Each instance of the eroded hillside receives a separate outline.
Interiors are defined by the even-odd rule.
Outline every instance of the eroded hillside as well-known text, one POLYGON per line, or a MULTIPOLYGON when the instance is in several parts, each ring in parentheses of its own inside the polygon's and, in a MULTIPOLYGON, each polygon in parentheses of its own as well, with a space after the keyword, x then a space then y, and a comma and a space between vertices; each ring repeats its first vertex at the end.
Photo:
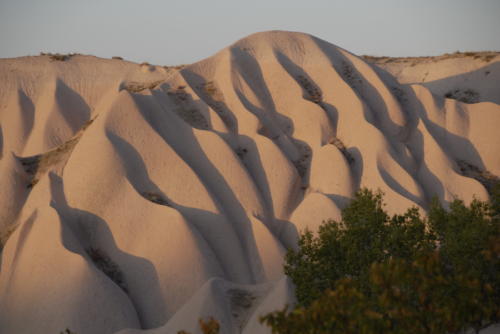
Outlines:
MULTIPOLYGON (((303 33, 269 32, 248 36, 207 59, 177 70, 79 55, 61 61, 45 56, 0 60, 0 184, 3 190, 0 205, 0 228, 5 244, 1 260, 0 283, 0 332, 5 333, 57 333, 67 327, 78 333, 116 333, 174 333, 182 329, 197 333, 198 318, 213 316, 221 322, 221 333, 266 333, 258 321, 259 316, 293 301, 293 290, 283 274, 282 263, 286 248, 295 246, 298 231, 316 228, 324 219, 339 218, 340 210, 359 187, 384 190, 389 212, 401 211, 412 205, 425 211, 434 195, 445 204, 454 199, 488 198, 488 182, 500 175, 500 106, 498 100, 469 104, 446 98, 425 85, 400 83, 401 77, 381 70, 341 48, 303 33)), ((497 57, 488 62, 492 76, 499 63, 497 57)))

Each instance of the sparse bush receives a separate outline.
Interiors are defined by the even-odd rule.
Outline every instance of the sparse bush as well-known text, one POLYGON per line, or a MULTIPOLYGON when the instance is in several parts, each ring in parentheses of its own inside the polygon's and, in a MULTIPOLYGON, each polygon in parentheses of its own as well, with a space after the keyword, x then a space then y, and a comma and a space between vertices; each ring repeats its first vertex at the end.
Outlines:
POLYGON ((205 117, 202 112, 195 107, 191 104, 192 98, 190 94, 186 92, 186 85, 179 85, 176 89, 172 89, 167 92, 167 95, 173 99, 174 103, 178 105, 178 108, 173 108, 174 112, 188 124, 196 128, 206 130, 210 128, 210 124, 205 117))
POLYGON ((349 164, 355 163, 354 162, 355 160, 351 153, 349 152, 343 142, 337 137, 333 137, 329 142, 329 144, 336 146, 346 159, 349 164))
POLYGON ((299 153, 299 158, 295 160, 292 161, 300 177, 304 178, 307 174, 308 170, 309 169, 312 157, 312 150, 306 143, 298 141, 294 141, 295 145, 296 146, 299 153))
POLYGON ((319 104, 322 102, 322 93, 319 87, 318 87, 306 77, 300 74, 297 78, 298 83, 299 83, 306 93, 305 98, 306 99, 314 103, 319 104))
MULTIPOLYGON (((73 149, 80 138, 79 133, 71 139, 56 148, 44 153, 29 157, 18 157, 29 179, 27 187, 28 189, 32 189, 39 181, 42 175, 46 173, 49 169, 67 159, 68 155, 73 149)), ((92 120, 91 120, 85 124, 80 131, 82 131, 92 123, 92 120)))
POLYGON ((211 317, 206 322, 201 319, 199 320, 199 324, 203 334, 218 334, 220 329, 220 326, 217 320, 216 320, 211 317))
MULTIPOLYGON (((205 322, 203 319, 199 319, 199 325, 201 330, 203 334, 218 334, 220 330, 220 325, 218 321, 211 317, 205 322)), ((179 334, 189 334, 191 333, 182 330, 177 333, 179 334)))
POLYGON ((480 168, 464 160, 456 160, 457 164, 461 173, 465 176, 473 178, 480 182, 486 189, 490 195, 494 193, 496 188, 500 185, 500 179, 489 171, 480 169, 480 168))
POLYGON ((464 103, 475 103, 479 102, 480 97, 479 93, 471 89, 464 89, 466 90, 459 89, 456 89, 449 91, 443 95, 447 98, 454 99, 464 103))
POLYGON ((55 55, 51 55, 50 58, 51 60, 60 61, 65 61, 69 59, 69 56, 68 55, 56 54, 55 55))
POLYGON ((165 197, 160 194, 151 192, 142 192, 141 195, 145 198, 154 203, 166 206, 171 206, 167 199, 163 198, 165 197))
POLYGON ((218 91, 216 86, 214 82, 213 81, 209 81, 209 82, 204 83, 202 87, 204 92, 210 96, 212 97, 216 97, 218 95, 218 91))
POLYGON ((348 84, 353 89, 363 84, 363 80, 361 78, 357 73, 353 67, 352 65, 345 61, 343 61, 342 64, 342 69, 340 73, 342 77, 348 84))
POLYGON ((389 216, 383 209, 382 194, 363 189, 356 194, 354 200, 343 210, 341 222, 329 221, 322 224, 316 236, 307 231, 300 237, 298 251, 289 250, 286 256, 285 273, 291 277, 296 287, 298 302, 297 307, 274 312, 265 316, 261 320, 272 328, 273 333, 330 333, 457 333, 472 329, 476 332, 500 320, 500 190, 492 193, 491 204, 475 200, 468 206, 456 199, 446 211, 437 200, 433 202, 426 219, 421 218, 416 208, 408 209, 405 214, 389 216))
POLYGON ((235 153, 237 154, 239 158, 243 159, 246 155, 248 153, 248 149, 243 147, 239 147, 235 149, 235 153))
MULTIPOLYGON (((394 96, 395 96, 399 103, 403 105, 407 103, 408 101, 408 99, 405 91, 399 87, 393 86, 389 88, 394 96)), ((412 65, 413 67, 413 64, 412 65)))
POLYGON ((138 93, 147 89, 153 89, 163 82, 163 80, 157 80, 159 81, 147 82, 129 82, 122 84, 122 88, 130 92, 134 93, 138 93))
POLYGON ((128 292, 128 291, 123 274, 118 266, 105 252, 98 248, 89 247, 91 248, 86 249, 86 253, 88 254, 95 266, 107 276, 123 290, 123 291, 128 292))
POLYGON ((72 57, 76 55, 80 55, 78 53, 62 54, 57 53, 53 54, 54 53, 48 53, 40 52, 40 56, 49 56, 49 58, 53 61, 64 61, 68 60, 72 57))
POLYGON ((393 62, 402 63, 410 63, 411 68, 412 67, 418 64, 424 63, 435 62, 443 60, 470 57, 474 59, 479 59, 485 62, 489 62, 496 57, 500 53, 492 51, 470 52, 463 52, 457 51, 453 53, 446 53, 442 55, 438 56, 431 57, 427 56, 417 57, 381 57, 366 55, 361 56, 364 60, 370 63, 379 64, 384 64, 393 62))
POLYGON ((76 333, 67 328, 65 330, 60 332, 60 334, 76 334, 76 333))
POLYGON ((180 70, 186 67, 188 65, 182 64, 181 65, 169 66, 161 66, 167 71, 176 70, 180 70))
POLYGON ((486 55, 482 57, 483 61, 488 62, 489 62, 496 57, 496 54, 490 54, 486 55))
POLYGON ((5 245, 10 236, 11 236, 18 226, 18 224, 11 224, 6 227, 1 231, 0 232, 0 254, 5 246, 5 245))
POLYGON ((463 52, 457 51, 453 54, 446 54, 442 56, 436 57, 439 58, 445 59, 452 58, 456 58, 471 57, 474 59, 479 59, 483 61, 488 62, 490 61, 498 55, 498 52, 488 51, 474 52, 468 51, 470 52, 463 52))

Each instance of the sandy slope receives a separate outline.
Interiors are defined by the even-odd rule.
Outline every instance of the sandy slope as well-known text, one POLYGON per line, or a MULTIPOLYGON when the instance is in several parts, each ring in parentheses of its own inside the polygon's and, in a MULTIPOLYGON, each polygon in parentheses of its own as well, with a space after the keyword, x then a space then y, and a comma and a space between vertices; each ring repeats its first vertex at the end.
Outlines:
MULTIPOLYGON (((209 58, 179 70, 78 55, 64 61, 55 61, 46 56, 0 60, 0 180, 2 189, 0 204, 0 230, 6 243, 1 260, 0 283, 0 333, 57 333, 67 327, 78 333, 175 333, 182 328, 197 333, 197 318, 215 316, 221 323, 221 333, 267 333, 258 321, 258 316, 293 301, 293 291, 282 271, 283 253, 295 244, 298 230, 317 227, 324 219, 340 217, 340 209, 360 186, 384 190, 389 211, 399 211, 413 205, 425 210, 434 195, 445 204, 457 196, 469 202, 474 196, 486 200, 491 179, 500 174, 500 108, 498 99, 469 105, 431 93, 424 85, 399 84, 395 77, 338 47, 303 33, 269 32, 248 36, 209 58)), ((499 67, 498 57, 487 66, 499 67)))

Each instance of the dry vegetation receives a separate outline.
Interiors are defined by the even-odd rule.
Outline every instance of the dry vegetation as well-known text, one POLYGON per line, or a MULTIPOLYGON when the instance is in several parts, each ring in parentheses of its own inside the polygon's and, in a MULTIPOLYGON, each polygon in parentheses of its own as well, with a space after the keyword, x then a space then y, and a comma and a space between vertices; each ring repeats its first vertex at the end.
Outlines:
POLYGON ((19 224, 13 224, 8 226, 3 230, 1 231, 0 236, 0 255, 7 241, 12 234, 16 229, 18 225, 19 224))
POLYGON ((55 149, 49 151, 45 153, 29 157, 20 157, 19 159, 24 168, 26 172, 30 177, 30 180, 27 186, 29 190, 34 187, 38 182, 41 176, 47 172, 50 168, 65 160, 67 156, 73 149, 80 137, 76 137, 71 139, 55 149))
POLYGON ((186 67, 188 65, 182 64, 181 65, 169 66, 163 66, 163 67, 166 71, 179 70, 180 70, 186 67))
MULTIPOLYGON (((202 320, 204 319, 199 319, 199 325, 202 333, 205 334, 218 334, 220 329, 220 325, 218 321, 211 317, 206 321, 202 320)), ((190 333, 183 330, 176 333, 179 334, 190 334, 190 333)))
POLYGON ((480 97, 479 93, 471 89, 455 89, 450 91, 449 91, 443 95, 447 98, 454 99, 464 103, 475 103, 479 102, 480 97))
POLYGON ((296 168, 298 173, 302 178, 306 177, 308 169, 309 169, 312 157, 312 149, 305 143, 296 140, 294 143, 297 148, 299 152, 300 156, 297 160, 293 161, 292 162, 296 168))
POLYGON ((218 101, 222 99, 221 93, 217 88, 214 82, 212 81, 208 81, 210 82, 203 83, 200 87, 205 93, 211 97, 216 101, 218 101))
POLYGON ((107 276, 123 290, 123 291, 128 292, 128 290, 124 279, 123 274, 116 263, 103 251, 97 248, 91 248, 86 249, 86 253, 88 254, 95 266, 107 276))
POLYGON ((63 331, 59 333, 62 334, 76 334, 76 333, 72 331, 68 328, 67 328, 63 331))
POLYGON ((459 168, 461 173, 465 176, 470 177, 475 179, 483 185, 490 194, 492 194, 494 188, 500 183, 500 179, 489 171, 480 169, 480 168, 472 164, 471 164, 464 160, 457 160, 457 164, 459 168))
POLYGON ((258 297, 245 290, 235 288, 233 289, 229 289, 226 293, 230 300, 231 310, 232 315, 238 325, 240 333, 241 332, 246 321, 249 311, 254 305, 257 298, 258 297))
POLYGON ((349 164, 350 164, 354 163, 355 159, 353 157, 347 149, 343 142, 342 142, 339 138, 335 137, 331 139, 329 143, 333 145, 339 149, 339 150, 343 155, 346 159, 349 164))
POLYGON ((363 80, 361 78, 355 70, 352 65, 343 60, 342 65, 342 70, 340 74, 350 87, 354 89, 354 88, 359 87, 363 84, 363 80))
POLYGON ((41 51, 40 56, 47 56, 53 61, 65 61, 69 60, 72 57, 77 55, 81 55, 78 53, 61 54, 57 53, 46 53, 42 52, 41 51))
POLYGON ((229 130, 234 130, 236 124, 234 120, 230 115, 224 101, 224 96, 221 90, 219 89, 214 81, 209 81, 201 84, 197 86, 201 97, 210 107, 213 110, 217 113, 229 130))
POLYGON ((256 297, 247 291, 239 289, 231 289, 226 292, 230 298, 231 302, 231 306, 233 310, 233 316, 237 317, 239 312, 240 311, 251 308, 256 297))
POLYGON ((390 89, 392 93, 396 98, 400 104, 404 104, 408 102, 408 98, 404 90, 398 87, 392 86, 394 87, 390 87, 390 89))
POLYGON ((310 81, 309 79, 302 75, 299 75, 297 78, 298 83, 299 83, 306 93, 305 98, 306 99, 314 103, 319 104, 322 102, 322 93, 319 87, 310 81))
POLYGON ((167 206, 171 206, 169 202, 161 195, 156 193, 150 192, 142 192, 141 195, 148 200, 154 203, 161 205, 167 206))
POLYGON ((90 126, 94 119, 92 119, 85 123, 75 136, 58 147, 47 152, 29 157, 18 157, 25 171, 29 177, 29 181, 27 187, 29 189, 33 188, 38 182, 41 177, 51 168, 63 162, 65 162, 79 140, 84 131, 90 126))
POLYGON ((242 159, 246 156, 247 152, 248 154, 248 149, 243 147, 237 147, 235 150, 235 152, 241 160, 242 159))
POLYGON ((175 89, 169 90, 167 93, 179 107, 174 109, 174 110, 177 115, 194 128, 206 130, 210 128, 210 124, 202 113, 196 108, 191 105, 192 100, 191 95, 186 92, 184 85, 180 85, 175 89))
POLYGON ((175 102, 179 104, 182 103, 187 102, 189 98, 189 94, 185 91, 186 86, 184 85, 179 85, 176 89, 172 89, 167 92, 168 95, 173 98, 175 102))
POLYGON ((122 89, 124 89, 130 92, 134 93, 138 93, 147 89, 153 89, 163 82, 163 80, 157 80, 159 81, 147 82, 127 82, 123 84, 122 85, 122 89))
POLYGON ((463 52, 457 51, 454 53, 448 53, 438 56, 405 57, 394 57, 380 56, 362 55, 361 57, 365 60, 370 63, 381 64, 394 62, 405 63, 411 63, 411 66, 414 66, 419 63, 437 62, 438 61, 450 59, 465 58, 469 57, 476 60, 480 60, 485 62, 489 62, 499 55, 500 53, 493 51, 471 52, 463 52))

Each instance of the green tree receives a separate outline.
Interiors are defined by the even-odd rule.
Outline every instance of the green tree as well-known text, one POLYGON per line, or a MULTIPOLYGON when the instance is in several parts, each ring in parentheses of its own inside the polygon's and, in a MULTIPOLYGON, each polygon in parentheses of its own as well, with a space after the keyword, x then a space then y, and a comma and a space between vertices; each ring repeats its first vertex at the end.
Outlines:
POLYGON ((366 285, 369 268, 372 263, 386 260, 392 257, 411 259, 420 252, 435 248, 434 237, 426 232, 426 226, 416 208, 411 208, 404 214, 391 217, 384 211, 381 192, 374 193, 368 189, 363 189, 356 193, 352 202, 342 211, 342 220, 338 222, 331 220, 322 224, 316 236, 310 231, 305 231, 299 241, 299 247, 298 251, 288 250, 286 257, 285 272, 296 285, 296 294, 300 305, 307 306, 311 301, 316 299, 327 289, 331 289, 338 279, 349 277, 359 282, 362 286, 366 285))
POLYGON ((316 235, 309 231, 301 235, 298 250, 289 250, 286 257, 285 271, 295 284, 298 303, 294 309, 286 309, 269 314, 261 319, 277 333, 454 333, 469 329, 477 331, 500 320, 500 246, 499 191, 492 195, 491 204, 475 200, 468 206, 459 200, 453 201, 447 211, 435 200, 432 205, 427 218, 421 218, 416 208, 410 208, 404 214, 389 216, 385 211, 381 193, 363 189, 356 194, 350 205, 343 210, 341 222, 329 221, 322 224, 316 235))

